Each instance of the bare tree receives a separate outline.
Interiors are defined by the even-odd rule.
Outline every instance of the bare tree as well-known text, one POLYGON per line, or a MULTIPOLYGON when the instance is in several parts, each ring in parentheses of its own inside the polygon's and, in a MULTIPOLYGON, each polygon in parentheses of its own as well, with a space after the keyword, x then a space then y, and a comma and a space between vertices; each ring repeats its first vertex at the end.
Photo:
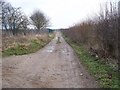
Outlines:
POLYGON ((30 16, 32 17, 30 17, 33 22, 34 25, 36 26, 37 30, 40 30, 46 27, 47 25, 48 27, 48 23, 49 21, 46 17, 41 11, 37 10, 30 16))
POLYGON ((12 5, 11 4, 6 2, 3 0, 1 1, 0 2, 0 3, 2 7, 2 25, 5 31, 7 31, 7 33, 10 32, 12 32, 13 35, 15 35, 19 32, 21 32, 25 30, 26 30, 27 26, 29 23, 28 19, 27 18, 22 11, 21 8, 16 8, 12 7, 12 5))

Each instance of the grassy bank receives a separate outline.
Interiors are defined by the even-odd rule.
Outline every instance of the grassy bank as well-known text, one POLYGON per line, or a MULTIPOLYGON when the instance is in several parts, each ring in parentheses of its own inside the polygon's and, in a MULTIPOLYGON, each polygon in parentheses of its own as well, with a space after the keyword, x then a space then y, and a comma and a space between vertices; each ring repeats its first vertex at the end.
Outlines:
POLYGON ((83 46, 77 44, 72 42, 69 38, 65 37, 65 40, 70 44, 77 54, 83 64, 91 75, 95 77, 98 82, 100 83, 100 87, 103 88, 119 88, 119 87, 118 71, 116 70, 114 70, 114 68, 108 64, 106 64, 102 61, 104 60, 96 59, 96 57, 91 56, 83 47, 83 46))
POLYGON ((3 39, 7 41, 3 41, 3 47, 1 47, 5 49, 2 50, 2 56, 4 57, 14 55, 22 55, 36 52, 37 51, 43 47, 47 44, 53 39, 54 35, 52 34, 50 35, 45 35, 41 36, 43 35, 38 36, 40 35, 35 36, 31 36, 19 37, 20 38, 14 37, 5 39, 3 39))

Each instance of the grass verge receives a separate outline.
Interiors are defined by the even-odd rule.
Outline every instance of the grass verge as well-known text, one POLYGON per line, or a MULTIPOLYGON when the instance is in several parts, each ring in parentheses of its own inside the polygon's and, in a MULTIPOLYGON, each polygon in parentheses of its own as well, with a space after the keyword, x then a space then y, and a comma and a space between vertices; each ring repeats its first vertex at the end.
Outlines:
POLYGON ((50 35, 46 38, 48 39, 45 39, 45 40, 38 37, 32 39, 27 41, 27 40, 23 43, 21 43, 15 42, 13 46, 10 47, 3 51, 2 52, 2 56, 4 57, 14 55, 21 55, 33 53, 37 51, 43 47, 47 44, 53 39, 54 35, 50 35))
POLYGON ((101 61, 104 61, 102 60, 96 60, 96 58, 92 56, 81 46, 77 44, 72 42, 68 37, 64 37, 66 41, 70 44, 77 54, 83 64, 91 75, 95 77, 98 82, 100 83, 100 87, 103 88, 115 88, 119 89, 119 80, 118 76, 120 75, 117 70, 114 70, 114 68, 108 65, 101 61))

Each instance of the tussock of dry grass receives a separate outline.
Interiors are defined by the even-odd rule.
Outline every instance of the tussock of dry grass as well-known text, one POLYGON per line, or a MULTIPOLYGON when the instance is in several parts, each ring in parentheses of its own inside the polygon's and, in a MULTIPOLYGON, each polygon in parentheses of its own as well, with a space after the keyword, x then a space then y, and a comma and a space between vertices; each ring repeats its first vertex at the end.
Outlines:
POLYGON ((42 35, 34 35, 20 36, 3 37, 2 42, 2 55, 4 56, 17 55, 21 55, 30 53, 34 52, 38 50, 48 43, 53 37, 54 35, 49 36, 48 34, 44 34, 42 35))
POLYGON ((48 39, 48 35, 44 34, 45 35, 34 35, 20 36, 18 38, 18 36, 4 37, 2 37, 2 51, 3 51, 9 48, 14 47, 18 44, 27 45, 29 45, 31 40, 36 39, 42 40, 43 41, 47 41, 48 39))

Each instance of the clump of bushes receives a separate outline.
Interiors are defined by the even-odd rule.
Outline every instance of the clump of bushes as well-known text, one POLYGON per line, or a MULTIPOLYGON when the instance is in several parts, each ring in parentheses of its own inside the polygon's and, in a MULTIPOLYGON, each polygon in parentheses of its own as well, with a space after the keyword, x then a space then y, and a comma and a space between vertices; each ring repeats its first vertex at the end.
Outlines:
POLYGON ((66 30, 63 30, 63 33, 72 40, 76 43, 80 45, 83 45, 92 55, 97 56, 106 60, 106 61, 110 61, 115 62, 117 63, 118 57, 118 44, 120 41, 118 39, 118 31, 120 27, 120 15, 119 17, 118 12, 116 4, 114 4, 110 3, 109 5, 107 2, 105 8, 101 10, 99 15, 93 19, 90 19, 79 24, 75 25, 71 27, 66 30))

